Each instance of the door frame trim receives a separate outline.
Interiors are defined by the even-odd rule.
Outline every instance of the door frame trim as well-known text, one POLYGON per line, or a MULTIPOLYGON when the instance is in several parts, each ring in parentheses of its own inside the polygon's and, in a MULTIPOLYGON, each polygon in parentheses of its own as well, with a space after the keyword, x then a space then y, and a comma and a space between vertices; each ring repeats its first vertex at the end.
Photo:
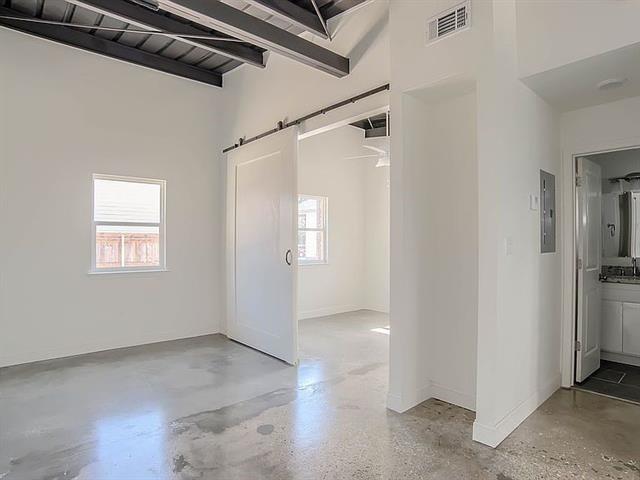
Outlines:
POLYGON ((562 258, 561 279, 562 296, 561 329, 561 387, 569 388, 575 385, 575 373, 576 357, 574 348, 577 329, 577 304, 578 300, 577 277, 578 213, 577 189, 575 180, 577 169, 577 158, 596 154, 640 148, 640 136, 631 138, 602 141, 590 144, 577 144, 563 149, 561 171, 562 196, 561 229, 562 258))

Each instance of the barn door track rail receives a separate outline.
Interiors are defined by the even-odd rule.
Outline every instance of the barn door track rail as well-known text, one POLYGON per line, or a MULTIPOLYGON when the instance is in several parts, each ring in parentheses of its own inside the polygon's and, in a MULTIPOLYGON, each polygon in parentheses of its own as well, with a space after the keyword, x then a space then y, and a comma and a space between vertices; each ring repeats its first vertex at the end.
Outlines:
POLYGON ((314 112, 301 117, 289 122, 285 121, 279 121, 276 127, 270 130, 261 133, 253 137, 246 139, 244 137, 239 139, 237 143, 224 149, 222 153, 226 153, 247 144, 278 132, 286 128, 300 124, 305 121, 317 116, 323 115, 331 111, 356 102, 373 95, 390 89, 390 84, 386 84, 339 102, 323 108, 314 112))

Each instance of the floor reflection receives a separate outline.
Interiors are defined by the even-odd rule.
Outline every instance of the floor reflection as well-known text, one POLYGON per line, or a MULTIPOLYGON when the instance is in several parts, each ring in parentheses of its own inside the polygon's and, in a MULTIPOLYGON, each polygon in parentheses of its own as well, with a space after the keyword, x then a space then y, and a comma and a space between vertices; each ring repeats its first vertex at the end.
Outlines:
POLYGON ((325 370, 326 364, 322 362, 312 362, 305 365, 301 365, 298 370, 298 387, 299 391, 297 401, 293 403, 293 430, 294 438, 299 447, 322 444, 328 429, 332 422, 330 410, 325 407, 329 404, 330 391, 325 383, 327 376, 325 370))
POLYGON ((297 370, 297 384, 299 388, 301 388, 321 382, 326 378, 325 363, 313 361, 307 362, 302 361, 297 370))
POLYGON ((97 470, 94 474, 96 478, 103 480, 142 479, 163 479, 169 476, 169 467, 165 450, 166 440, 166 418, 160 410, 156 409, 131 415, 105 418, 96 422, 95 432, 96 438, 96 461, 97 470))
POLYGON ((391 327, 388 326, 384 327, 372 328, 370 331, 383 334, 390 335, 390 328, 391 327))

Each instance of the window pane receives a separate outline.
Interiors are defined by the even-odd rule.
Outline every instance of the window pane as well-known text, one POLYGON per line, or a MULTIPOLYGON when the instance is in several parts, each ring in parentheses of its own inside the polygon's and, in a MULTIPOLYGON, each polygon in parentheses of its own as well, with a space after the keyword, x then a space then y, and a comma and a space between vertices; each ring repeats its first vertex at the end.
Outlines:
POLYGON ((94 221, 160 223, 160 184, 94 179, 94 221))
POLYGON ((324 203, 323 199, 300 196, 298 206, 298 228, 307 228, 320 229, 324 228, 324 203))
POLYGON ((108 226, 97 225, 96 230, 96 268, 143 267, 160 266, 160 254, 159 227, 108 226))
POLYGON ((301 263, 316 263, 325 261, 325 240, 323 231, 298 231, 298 255, 301 263))
POLYGON ((103 231, 109 227, 96 226, 96 268, 111 268, 120 267, 122 263, 121 255, 122 251, 122 235, 117 232, 103 231))

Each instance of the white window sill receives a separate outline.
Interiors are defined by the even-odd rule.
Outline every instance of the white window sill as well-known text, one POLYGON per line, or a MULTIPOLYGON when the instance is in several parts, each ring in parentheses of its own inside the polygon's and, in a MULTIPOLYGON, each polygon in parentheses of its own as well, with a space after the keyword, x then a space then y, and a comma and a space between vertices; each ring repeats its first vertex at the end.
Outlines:
POLYGON ((301 267, 322 266, 326 266, 330 264, 327 262, 318 262, 316 263, 299 263, 298 266, 301 267))
POLYGON ((156 268, 154 269, 127 270, 112 270, 102 271, 98 270, 94 271, 89 271, 87 275, 101 275, 124 274, 130 274, 151 273, 168 272, 171 270, 164 268, 156 268))

